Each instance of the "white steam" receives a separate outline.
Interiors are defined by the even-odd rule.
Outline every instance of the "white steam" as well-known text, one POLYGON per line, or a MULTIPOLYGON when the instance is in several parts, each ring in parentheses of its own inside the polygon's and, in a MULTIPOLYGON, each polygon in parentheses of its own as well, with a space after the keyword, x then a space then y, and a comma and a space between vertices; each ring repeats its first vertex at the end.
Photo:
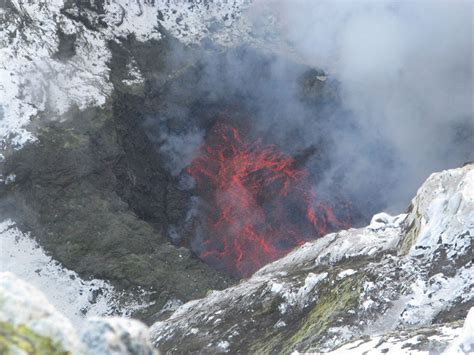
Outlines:
POLYGON ((203 132, 195 130, 196 131, 187 132, 180 134, 160 134, 161 141, 160 152, 165 156, 165 164, 172 175, 177 176, 185 168, 190 165, 203 141, 203 132))
MULTIPOLYGON (((473 74, 473 2, 456 0, 434 1, 416 1, 256 0, 244 15, 251 25, 253 40, 241 39, 242 47, 224 49, 218 46, 196 50, 197 68, 190 80, 174 83, 169 93, 172 102, 187 102, 191 96, 195 106, 210 106, 230 102, 229 108, 236 103, 251 113, 252 129, 250 133, 274 143, 286 153, 297 154, 312 145, 318 152, 306 161, 306 166, 312 173, 319 196, 331 198, 331 194, 345 193, 366 212, 373 213, 385 207, 392 213, 405 209, 417 189, 430 173, 457 166, 474 159, 473 74), (329 78, 312 88, 330 95, 315 106, 302 99, 301 79, 310 68, 323 69, 329 78)), ((166 115, 188 127, 183 130, 160 132, 161 152, 166 156, 173 174, 178 174, 194 157, 204 136, 202 121, 185 104, 178 113, 172 111, 166 115)), ((190 54, 184 50, 174 50, 170 55, 169 63, 179 63, 190 54)))
MULTIPOLYGON (((401 186, 395 189, 390 197, 403 205, 416 187, 432 172, 461 164, 466 160, 473 158, 474 146, 473 123, 473 1, 326 1, 293 1, 274 1, 265 8, 278 18, 284 28, 283 35, 304 62, 327 71, 341 83, 342 103, 356 116, 363 134, 339 131, 333 133, 339 145, 340 161, 349 158, 354 162, 351 184, 359 184, 364 175, 370 174, 371 160, 358 152, 367 140, 378 139, 387 143, 397 158, 392 174, 398 174, 401 186), (458 136, 464 137, 464 142, 458 142, 458 136)), ((262 7, 264 2, 257 2, 262 13, 262 7)))

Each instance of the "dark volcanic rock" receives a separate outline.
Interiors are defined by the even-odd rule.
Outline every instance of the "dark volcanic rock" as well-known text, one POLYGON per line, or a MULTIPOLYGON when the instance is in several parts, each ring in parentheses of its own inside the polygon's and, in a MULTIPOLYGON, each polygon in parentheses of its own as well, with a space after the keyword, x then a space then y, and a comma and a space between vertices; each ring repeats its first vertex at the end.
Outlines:
POLYGON ((120 287, 130 289, 139 286, 155 291, 152 298, 156 305, 147 314, 155 313, 170 297, 185 300, 202 296, 211 288, 221 288, 226 285, 226 279, 207 267, 187 250, 173 246, 161 232, 166 229, 170 219, 169 215, 176 216, 176 207, 168 214, 169 200, 175 198, 181 202, 184 198, 176 186, 176 182, 163 169, 158 158, 141 129, 139 114, 131 114, 141 99, 117 96, 115 101, 102 109, 92 108, 85 111, 69 112, 74 118, 63 123, 47 123, 38 132, 39 142, 15 152, 7 161, 4 171, 16 174, 16 183, 3 187, 2 194, 5 202, 2 207, 4 213, 21 223, 24 229, 33 231, 43 247, 67 267, 85 276, 93 276, 110 280, 120 287))

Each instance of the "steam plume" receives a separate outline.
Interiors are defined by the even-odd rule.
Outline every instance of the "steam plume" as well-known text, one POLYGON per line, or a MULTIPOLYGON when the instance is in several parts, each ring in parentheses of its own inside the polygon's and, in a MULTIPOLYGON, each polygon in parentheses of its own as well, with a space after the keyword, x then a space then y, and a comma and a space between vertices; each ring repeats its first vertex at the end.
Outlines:
MULTIPOLYGON (((315 177, 314 184, 317 192, 330 195, 335 186, 345 191, 359 204, 371 212, 382 207, 396 213, 407 206, 416 189, 431 172, 459 165, 474 158, 473 127, 473 3, 469 1, 304 1, 262 1, 254 2, 245 15, 253 22, 258 37, 259 22, 272 15, 281 27, 281 43, 288 43, 299 60, 293 61, 287 56, 268 56, 246 47, 228 50, 217 56, 213 50, 201 53, 202 70, 193 85, 203 103, 207 105, 238 98, 253 115, 253 134, 266 137, 293 155, 311 146, 325 146, 324 156, 316 154, 305 163, 315 177), (337 92, 337 99, 325 100, 315 109, 302 102, 300 93, 301 87, 299 80, 308 67, 323 69, 329 76, 324 86, 337 92)), ((180 151, 181 141, 166 137, 167 145, 163 146, 167 154, 180 151)), ((198 144, 191 144, 183 154, 189 160, 198 144)), ((196 137, 203 137, 198 131, 203 128, 197 124, 188 130, 196 137)), ((181 165, 172 169, 175 173, 182 169, 181 165)))

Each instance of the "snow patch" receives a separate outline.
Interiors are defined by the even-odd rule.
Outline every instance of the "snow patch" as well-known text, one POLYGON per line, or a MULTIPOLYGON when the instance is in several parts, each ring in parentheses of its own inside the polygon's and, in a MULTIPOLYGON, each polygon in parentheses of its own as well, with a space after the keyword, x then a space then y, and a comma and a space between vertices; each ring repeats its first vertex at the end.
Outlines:
POLYGON ((433 255, 440 245, 447 247, 447 258, 452 259, 460 257, 470 250, 474 234, 474 178, 474 167, 470 165, 463 168, 454 169, 440 173, 432 174, 419 190, 417 195, 413 202, 420 216, 420 229, 418 237, 410 250, 410 255, 414 257, 421 257, 431 260, 433 255))
POLYGON ((468 313, 464 325, 460 334, 451 344, 444 353, 444 355, 459 354, 470 354, 474 352, 474 307, 472 307, 468 313))
POLYGON ((134 312, 149 305, 146 301, 148 294, 142 290, 140 295, 134 297, 118 292, 112 285, 105 281, 96 279, 90 280, 82 280, 78 274, 61 266, 59 262, 46 255, 43 249, 33 240, 29 234, 22 233, 11 220, 0 221, 0 271, 9 271, 37 288, 46 295, 49 300, 60 312, 64 314, 78 327, 82 325, 86 316, 99 316, 117 314, 128 316, 134 312))
POLYGON ((159 8, 150 2, 144 1, 118 0, 105 2, 104 7, 106 14, 103 19, 111 28, 110 36, 125 37, 133 33, 139 41, 144 41, 153 39, 158 40, 162 37, 158 30, 158 22, 159 8))
POLYGON ((407 304, 404 311, 401 316, 402 322, 409 325, 425 325, 430 324, 437 314, 443 310, 447 309, 455 302, 461 303, 466 302, 471 302, 474 298, 474 270, 471 265, 460 268, 454 277, 448 277, 442 274, 437 274, 433 276, 426 281, 418 280, 412 285, 413 293, 411 300, 407 304))
POLYGON ((230 343, 228 341, 222 340, 217 343, 217 347, 221 350, 225 352, 228 352, 229 350, 230 343))
POLYGON ((352 269, 346 269, 348 270, 344 270, 339 273, 336 278, 338 280, 340 280, 348 276, 350 276, 356 273, 357 273, 357 271, 352 269))

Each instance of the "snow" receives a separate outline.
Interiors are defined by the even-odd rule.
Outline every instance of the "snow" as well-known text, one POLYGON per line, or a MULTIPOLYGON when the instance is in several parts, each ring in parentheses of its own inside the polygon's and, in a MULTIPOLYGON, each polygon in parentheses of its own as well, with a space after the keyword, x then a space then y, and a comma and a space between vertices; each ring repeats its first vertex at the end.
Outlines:
POLYGON ((448 253, 448 259, 465 254, 471 245, 474 234, 474 169, 468 167, 448 170, 442 173, 432 174, 419 190, 413 202, 418 206, 421 216, 419 236, 410 250, 410 255, 414 257, 422 257, 430 260, 440 244, 449 246, 448 253))
POLYGON ((425 325, 430 324, 433 319, 441 310, 446 309, 455 302, 472 302, 474 298, 474 270, 471 265, 459 269, 454 277, 448 277, 442 274, 435 274, 426 281, 418 279, 412 286, 413 293, 411 299, 406 305, 405 310, 401 315, 401 319, 405 324, 414 325, 425 325))
POLYGON ((276 328, 282 328, 286 326, 287 325, 284 321, 280 319, 273 327, 276 328))
MULTIPOLYGON (((206 298, 189 302, 179 307, 167 320, 155 323, 150 331, 157 347, 164 341, 174 341, 174 334, 211 337, 227 330, 215 328, 210 317, 220 311, 219 319, 224 319, 224 324, 236 324, 235 315, 276 301, 280 318, 272 327, 279 327, 287 324, 287 315, 306 314, 305 305, 317 302, 320 292, 343 279, 356 275, 362 277, 367 274, 373 279, 365 279, 359 299, 359 306, 351 310, 354 321, 344 326, 330 327, 326 340, 320 344, 324 350, 335 350, 332 354, 358 353, 379 354, 381 349, 390 354, 405 353, 407 348, 416 353, 421 353, 415 347, 426 341, 443 348, 461 333, 457 324, 429 328, 429 336, 420 336, 416 331, 425 327, 429 327, 441 312, 449 313, 453 306, 461 304, 472 304, 474 297, 474 272, 466 245, 472 242, 472 231, 474 202, 472 190, 474 165, 468 165, 461 168, 449 170, 434 174, 425 182, 412 202, 413 208, 406 214, 393 216, 383 213, 374 216, 369 226, 330 234, 305 244, 282 258, 260 269, 251 278, 225 290, 211 292, 206 298), (368 264, 360 268, 344 268, 335 274, 330 272, 341 263, 349 266, 351 258, 359 260, 363 256, 368 264), (408 247, 408 253, 401 250, 406 237, 418 223, 422 226, 408 247), (345 341, 366 335, 372 338, 343 345, 338 351, 334 349, 345 341), (440 248, 445 248, 448 259, 438 258, 440 248), (196 335, 191 335, 188 329, 200 329, 196 335), (416 246, 423 246, 420 252, 416 246)), ((234 330, 245 336, 246 326, 234 325, 234 330)), ((232 348, 237 345, 237 338, 228 339, 232 348)))
POLYGON ((58 118, 65 113, 74 105, 81 109, 91 106, 102 106, 111 92, 112 87, 108 80, 109 70, 106 64, 110 57, 104 36, 98 33, 90 31, 81 24, 73 21, 60 13, 63 4, 63 0, 53 0, 46 3, 38 2, 19 2, 11 1, 18 13, 14 12, 0 14, 0 21, 3 25, 0 30, 0 146, 9 145, 17 149, 29 142, 35 141, 35 137, 28 125, 42 112, 48 112, 49 119, 58 118), (76 55, 64 62, 55 56, 59 43, 58 31, 60 30, 67 34, 76 34, 76 55))
MULTIPOLYGON (((428 343, 448 345, 442 355, 471 354, 474 350, 474 306, 469 312, 464 322, 464 326, 460 327, 456 325, 436 326, 419 331, 413 331, 413 333, 397 333, 395 332, 373 336, 369 339, 360 339, 352 341, 333 351, 326 353, 331 355, 362 354, 372 355, 384 353, 393 355, 404 354, 426 354, 431 353, 420 345, 421 343, 428 344, 428 343)), ((299 354, 295 351, 294 354, 299 354)))
POLYGON ((241 28, 241 24, 234 26, 232 25, 238 21, 243 11, 248 8, 252 1, 248 0, 218 0, 210 2, 196 2, 192 3, 176 0, 167 0, 158 5, 163 17, 160 23, 163 27, 167 29, 171 34, 185 43, 197 43, 205 37, 209 37, 222 44, 231 43, 235 35, 234 32, 241 28))
MULTIPOLYGON (((442 344, 446 345, 453 341, 459 334, 462 329, 459 327, 439 327, 436 329, 430 329, 428 337, 422 334, 415 334, 391 333, 372 337, 369 339, 360 339, 350 342, 335 350, 325 353, 331 355, 346 355, 359 354, 374 355, 387 354, 391 355, 410 354, 421 354, 425 355, 432 353, 422 347, 422 343, 426 343, 431 342, 438 345, 442 344)), ((451 352, 445 352, 446 355, 454 354, 451 352)))
MULTIPOLYGON (((268 2, 249 0, 228 0, 194 1, 171 0, 148 2, 129 0, 114 0, 105 4, 106 15, 101 19, 108 24, 107 34, 109 38, 122 38, 132 34, 140 41, 152 39, 158 40, 169 34, 186 44, 198 44, 207 38, 222 46, 238 46, 244 43, 257 47, 264 51, 271 51, 287 57, 291 56, 294 60, 302 62, 294 50, 282 36, 286 31, 277 20, 278 14, 275 14, 272 2, 268 2)), ((327 77, 318 77, 318 79, 324 81, 327 77)))
POLYGON ((4 182, 6 186, 7 185, 8 185, 15 182, 16 178, 16 174, 11 174, 7 176, 6 177, 4 182))
POLYGON ((384 212, 381 213, 375 214, 372 218, 370 223, 367 229, 369 229, 373 231, 382 231, 388 227, 393 228, 398 228, 401 221, 401 219, 405 217, 404 215, 394 217, 384 212))
POLYGON ((166 29, 165 33, 169 33, 184 43, 189 44, 198 43, 206 37, 211 38, 222 45, 234 45, 248 39, 251 34, 251 23, 243 15, 253 2, 249 0, 228 0, 200 1, 190 2, 178 0, 171 0, 151 2, 131 0, 116 0, 104 3, 105 15, 100 19, 107 23, 108 27, 102 31, 111 39, 125 38, 133 34, 138 41, 157 40, 163 39, 163 35, 159 30, 166 29))
POLYGON ((418 274, 417 280, 412 285, 412 298, 407 304, 401 318, 403 322, 409 325, 417 325, 429 324, 432 320, 442 309, 446 309, 455 302, 474 302, 474 291, 471 286, 474 282, 474 271, 471 257, 474 232, 474 166, 470 164, 463 167, 432 174, 418 191, 412 203, 414 207, 407 220, 407 224, 415 223, 419 225, 418 237, 409 251, 410 260, 414 260, 428 270, 435 266, 440 249, 445 252, 447 261, 440 261, 456 267, 455 275, 446 274, 439 272, 429 277, 418 274))
POLYGON ((328 273, 324 272, 325 273, 319 274, 310 273, 306 276, 305 281, 303 286, 299 288, 296 294, 292 293, 287 296, 287 299, 290 304, 297 304, 301 307, 304 307, 306 299, 307 299, 313 289, 322 281, 328 277, 328 273))
POLYGON ((227 352, 230 345, 228 341, 222 340, 224 341, 219 341, 217 345, 217 347, 221 350, 225 352, 227 352))
POLYGON ((357 273, 357 271, 352 269, 348 269, 343 271, 342 271, 337 275, 337 279, 342 279, 348 276, 350 276, 356 273, 357 273))
POLYGON ((136 62, 134 58, 132 58, 131 62, 127 64, 127 66, 129 78, 127 79, 122 80, 122 83, 129 86, 143 84, 144 82, 144 78, 138 67, 136 62))
POLYGON ((158 30, 158 8, 149 2, 134 1, 128 0, 113 0, 115 1, 106 2, 104 7, 106 12, 104 19, 111 27, 110 35, 120 37, 126 37, 130 34, 135 34, 136 38, 141 41, 151 40, 152 39, 158 40, 162 37, 158 30))
POLYGON ((444 353, 445 355, 464 354, 474 353, 474 307, 472 307, 469 312, 465 320, 464 325, 461 332, 458 337, 454 340, 444 353))
POLYGON ((279 305, 279 309, 282 314, 286 313, 287 309, 291 307, 296 306, 303 308, 305 305, 312 291, 316 286, 319 283, 327 278, 328 274, 327 272, 320 274, 308 273, 301 287, 295 289, 294 285, 290 284, 278 283, 270 280, 269 287, 271 292, 276 294, 280 294, 281 296, 286 302, 279 305))
POLYGON ((42 291, 53 305, 62 313, 66 315, 76 327, 81 327, 86 316, 99 316, 117 313, 126 316, 148 304, 145 302, 146 292, 142 298, 138 297, 134 298, 130 296, 128 300, 123 300, 124 296, 109 283, 99 279, 85 280, 81 279, 78 274, 61 266, 58 262, 46 255, 43 249, 27 234, 22 233, 11 220, 0 221, 0 272, 9 271, 42 291), (120 303, 121 298, 124 304, 120 303))

